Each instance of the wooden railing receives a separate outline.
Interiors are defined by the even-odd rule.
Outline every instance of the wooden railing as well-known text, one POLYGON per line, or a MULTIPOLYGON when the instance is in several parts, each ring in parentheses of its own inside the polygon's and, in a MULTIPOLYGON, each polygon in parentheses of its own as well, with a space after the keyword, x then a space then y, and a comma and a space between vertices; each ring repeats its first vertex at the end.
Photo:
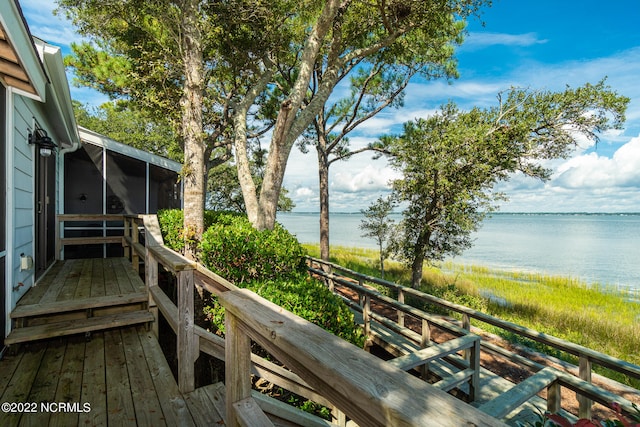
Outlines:
MULTIPOLYGON (((426 318, 419 310, 406 308, 405 299, 408 295, 419 301, 438 306, 459 314, 462 318, 462 328, 467 331, 471 331, 471 318, 492 325, 516 335, 536 341, 555 349, 577 356, 579 360, 579 366, 575 367, 578 373, 577 377, 555 368, 551 374, 546 366, 483 340, 481 344, 482 350, 507 359, 534 372, 544 372, 522 386, 521 402, 524 395, 533 396, 545 387, 549 387, 548 408, 549 412, 557 412, 560 408, 560 385, 576 392, 579 398, 579 418, 591 418, 592 400, 609 407, 613 401, 619 403, 624 411, 628 413, 634 412, 631 402, 592 384, 592 368, 594 364, 602 366, 632 378, 640 379, 640 367, 630 363, 553 336, 536 331, 436 297, 411 288, 353 271, 339 265, 308 257, 309 270, 312 274, 323 277, 329 287, 337 285, 350 289, 358 294, 359 300, 372 299, 398 311, 396 322, 370 313, 365 317, 365 328, 371 328, 366 324, 373 319, 387 326, 396 323, 396 328, 405 329, 405 314, 409 314, 419 320, 426 318), (398 296, 395 300, 366 285, 372 285, 388 289, 398 296)), ((506 401, 484 408, 498 418, 502 411, 508 407, 506 401)), ((365 313, 370 311, 370 304, 353 304, 347 301, 354 308, 365 313)), ((404 334, 410 338, 412 334, 404 334)), ((512 397, 519 393, 511 393, 512 397)))
MULTIPOLYGON (((226 407, 226 425, 270 425, 269 421, 259 409, 251 390, 250 375, 254 373, 270 381, 321 404, 336 408, 360 425, 373 426, 401 425, 412 426, 432 425, 435 419, 440 426, 472 425, 481 426, 504 426, 502 422, 405 372, 375 357, 248 291, 240 289, 200 265, 163 246, 155 216, 125 216, 125 235, 122 242, 129 251, 144 260, 146 281, 152 311, 160 311, 177 336, 178 383, 182 392, 194 390, 194 363, 201 351, 225 361, 226 407), (194 325, 194 290, 196 286, 215 294, 225 308, 226 340, 194 325), (158 265, 175 275, 177 282, 177 305, 158 287, 158 265), (286 366, 288 370, 265 360, 251 353, 250 344, 252 339, 286 366), (144 228, 144 247, 133 233, 144 228)), ((299 425, 313 425, 308 418, 299 425)))
POLYGON ((107 214, 103 215, 71 214, 60 214, 56 216, 56 223, 55 227, 56 235, 56 242, 55 259, 63 259, 63 250, 65 246, 74 245, 89 245, 114 243, 119 244, 122 240, 122 232, 115 235, 107 235, 106 230, 106 223, 123 221, 123 215, 107 214), (64 223, 67 222, 93 223, 97 222, 101 223, 100 228, 91 227, 90 231, 100 231, 102 235, 98 236, 69 237, 65 236, 64 223))

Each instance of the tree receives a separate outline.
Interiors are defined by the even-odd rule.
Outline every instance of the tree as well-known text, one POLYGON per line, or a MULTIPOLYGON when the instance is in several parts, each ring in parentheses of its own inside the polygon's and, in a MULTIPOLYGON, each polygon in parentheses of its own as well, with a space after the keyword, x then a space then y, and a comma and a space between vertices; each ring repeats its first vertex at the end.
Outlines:
POLYGON ((423 0, 360 2, 337 0, 274 0, 269 2, 172 0, 103 2, 96 0, 59 0, 60 7, 72 18, 82 34, 93 37, 94 45, 84 44, 75 48, 76 58, 71 64, 84 82, 116 97, 124 97, 171 118, 179 128, 185 144, 185 229, 196 232, 202 227, 199 204, 204 207, 204 185, 205 167, 215 153, 228 160, 233 139, 238 177, 249 219, 257 229, 272 228, 287 162, 293 144, 316 116, 342 78, 357 67, 383 56, 391 65, 395 58, 405 58, 428 51, 452 68, 453 45, 460 43, 465 19, 490 0, 423 0), (252 134, 263 134, 266 129, 272 130, 264 175, 259 190, 251 174, 250 154, 247 143, 252 134), (322 67, 323 78, 314 94, 307 96, 314 67, 322 67), (263 123, 264 129, 255 128, 263 123))
MULTIPOLYGON (((190 242, 204 231, 205 147, 202 116, 205 80, 204 53, 207 47, 203 32, 206 16, 198 0, 186 0, 147 2, 128 0, 116 2, 105 2, 93 0, 59 0, 59 6, 73 21, 83 35, 93 37, 98 49, 88 43, 73 47, 79 59, 67 61, 85 82, 113 96, 123 96, 136 101, 143 106, 165 106, 164 110, 174 110, 166 116, 172 119, 181 136, 184 148, 184 166, 181 174, 184 188, 184 218, 185 242, 190 242)), ((195 257, 195 247, 187 246, 187 256, 195 257)))
MULTIPOLYGON (((453 69, 455 61, 450 61, 453 53, 453 45, 460 43, 464 25, 463 20, 489 0, 426 1, 421 0, 361 2, 327 0, 323 3, 313 2, 308 5, 308 10, 295 16, 299 23, 296 28, 310 29, 297 34, 298 38, 290 40, 289 47, 295 53, 286 57, 295 61, 284 64, 271 58, 262 58, 263 71, 242 101, 236 104, 234 120, 235 144, 240 181, 250 221, 259 229, 273 228, 278 198, 291 148, 302 133, 318 115, 336 86, 350 71, 381 58, 388 64, 403 63, 412 55, 431 54, 433 63, 453 69), (248 158, 245 154, 247 121, 246 115, 257 96, 262 93, 277 72, 281 77, 279 81, 283 85, 278 95, 282 97, 277 110, 262 187, 257 196, 255 183, 251 179, 248 158), (321 69, 322 80, 318 81, 317 90, 310 94, 309 88, 316 69, 321 69)), ((299 6, 295 10, 304 10, 299 6)))
MULTIPOLYGON (((372 149, 371 145, 355 149, 351 149, 348 135, 360 125, 388 107, 400 108, 403 104, 403 92, 412 77, 421 69, 426 77, 436 77, 428 73, 428 57, 411 58, 412 63, 394 66, 381 61, 368 67, 363 66, 353 71, 349 77, 351 89, 348 95, 331 103, 327 102, 313 121, 312 125, 308 128, 299 144, 301 151, 308 152, 308 145, 315 146, 318 162, 320 214, 320 254, 322 260, 329 261, 329 167, 335 162, 348 159, 352 156, 372 149), (418 63, 421 59, 425 63, 418 63)), ((321 67, 316 67, 310 93, 314 93, 323 78, 321 67)), ((440 72, 441 67, 432 67, 440 72)))
MULTIPOLYGON (((207 203, 206 207, 209 209, 238 212, 246 214, 246 210, 240 186, 236 167, 232 164, 227 162, 210 170, 207 191, 207 203)), ((254 179, 259 185, 263 171, 266 154, 263 150, 255 150, 252 162, 252 172, 254 179)), ((291 198, 287 196, 288 192, 287 188, 282 188, 278 205, 278 211, 283 212, 289 212, 296 206, 291 198)))
POLYGON ((116 103, 108 102, 96 107, 90 107, 73 100, 74 111, 78 125, 99 133, 119 142, 180 162, 182 161, 182 150, 180 138, 175 134, 172 127, 165 123, 158 122, 156 118, 150 117, 146 112, 134 109, 126 103, 120 102, 116 103))
POLYGON ((381 276, 384 280, 384 261, 390 254, 389 243, 392 239, 395 228, 395 222, 388 218, 394 207, 394 203, 389 197, 388 199, 378 198, 373 204, 366 209, 362 209, 361 212, 365 217, 360 224, 359 228, 364 231, 362 237, 369 237, 374 239, 378 245, 381 276))
POLYGON ((595 85, 587 84, 576 89, 568 88, 562 92, 536 91, 514 88, 498 96, 498 106, 488 109, 473 108, 469 111, 461 111, 452 103, 445 105, 436 115, 406 123, 401 136, 385 136, 379 142, 379 148, 387 150, 391 165, 403 174, 403 178, 393 182, 393 194, 396 202, 406 204, 401 225, 402 236, 398 253, 412 268, 412 287, 419 287, 424 261, 442 260, 445 256, 458 254, 472 245, 471 233, 476 230, 487 214, 496 209, 496 201, 505 200, 505 195, 492 191, 496 182, 508 180, 511 174, 517 171, 542 180, 549 180, 552 170, 541 165, 542 160, 568 157, 577 145, 579 136, 584 136, 597 143, 599 131, 621 128, 629 99, 615 93, 603 80, 595 85))

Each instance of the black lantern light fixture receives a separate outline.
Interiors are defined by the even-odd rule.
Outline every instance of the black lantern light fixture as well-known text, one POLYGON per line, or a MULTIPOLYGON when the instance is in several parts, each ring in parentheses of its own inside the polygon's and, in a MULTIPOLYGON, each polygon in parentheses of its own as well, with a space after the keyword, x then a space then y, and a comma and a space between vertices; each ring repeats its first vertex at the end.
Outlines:
POLYGON ((57 146, 48 135, 46 131, 36 125, 35 130, 29 133, 28 140, 29 144, 34 144, 38 146, 40 150, 39 151, 41 156, 45 157, 49 157, 53 153, 57 146))

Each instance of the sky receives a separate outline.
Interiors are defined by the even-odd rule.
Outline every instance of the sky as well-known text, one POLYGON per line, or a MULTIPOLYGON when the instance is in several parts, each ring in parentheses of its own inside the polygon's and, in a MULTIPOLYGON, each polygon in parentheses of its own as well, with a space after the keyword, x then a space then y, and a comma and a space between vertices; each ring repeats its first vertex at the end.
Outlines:
MULTIPOLYGON (((464 109, 496 106, 498 93, 511 87, 563 91, 567 85, 575 88, 589 82, 594 84, 606 77, 609 85, 620 94, 630 98, 624 130, 602 134, 597 145, 582 140, 571 158, 546 163, 555 171, 546 183, 517 175, 495 188, 507 194, 509 201, 500 205, 501 212, 640 212, 640 25, 640 0, 619 0, 611 4, 593 0, 494 0, 492 7, 484 8, 480 19, 470 18, 466 40, 456 53, 460 78, 451 82, 415 80, 407 89, 404 106, 400 109, 389 109, 361 125, 350 137, 352 148, 364 146, 383 135, 400 133, 404 122, 431 114, 451 99, 464 109)), ((374 160, 365 152, 347 161, 334 163, 330 169, 330 211, 335 212, 357 212, 389 192, 390 180, 398 177, 384 159, 374 160)), ((303 155, 294 147, 287 166, 284 184, 295 204, 294 212, 317 212, 319 208, 317 161, 315 151, 303 155)), ((80 39, 70 23, 52 14, 53 0, 19 0, 32 34, 62 48, 63 54, 70 53, 69 42, 80 39)), ((72 99, 97 106, 108 99, 90 89, 71 87, 72 99)))

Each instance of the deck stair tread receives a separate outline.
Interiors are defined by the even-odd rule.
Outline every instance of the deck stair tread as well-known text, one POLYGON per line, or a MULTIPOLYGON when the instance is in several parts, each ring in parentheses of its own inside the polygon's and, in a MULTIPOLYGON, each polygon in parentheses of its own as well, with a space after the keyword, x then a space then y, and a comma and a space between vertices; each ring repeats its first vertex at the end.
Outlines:
POLYGON ((147 302, 148 297, 145 293, 141 291, 142 292, 93 297, 88 297, 79 299, 23 305, 18 306, 11 312, 11 318, 15 319, 50 314, 58 314, 68 312, 84 310, 95 308, 101 308, 122 305, 147 302))
POLYGON ((61 336, 83 333, 130 325, 146 323, 154 321, 153 315, 149 312, 145 310, 141 310, 124 313, 119 313, 94 317, 54 322, 42 325, 22 327, 14 329, 6 338, 4 343, 8 345, 61 336))

